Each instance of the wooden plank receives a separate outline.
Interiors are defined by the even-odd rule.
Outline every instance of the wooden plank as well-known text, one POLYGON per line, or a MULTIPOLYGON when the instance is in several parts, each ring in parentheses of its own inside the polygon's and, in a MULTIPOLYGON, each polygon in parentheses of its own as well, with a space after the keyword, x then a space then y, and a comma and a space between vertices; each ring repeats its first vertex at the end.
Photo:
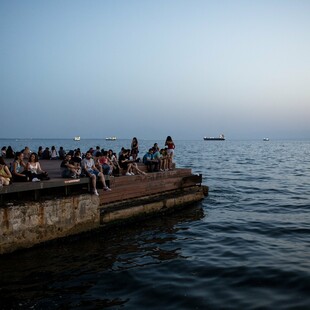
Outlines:
MULTIPOLYGON (((98 181, 97 185, 100 195, 100 200, 103 204, 115 201, 123 200, 150 195, 168 191, 172 191, 181 188, 182 186, 193 186, 193 181, 189 182, 191 174, 191 169, 185 168, 177 168, 166 172, 147 173, 147 175, 123 176, 117 177, 110 176, 110 182, 111 192, 105 192, 99 188, 103 186, 98 181), (185 177, 189 177, 185 183, 185 177)), ((86 184, 90 190, 90 181, 88 177, 77 179, 64 179, 60 177, 60 160, 41 160, 40 162, 43 169, 49 172, 50 180, 38 182, 33 182, 13 183, 12 185, 3 187, 0 191, 0 196, 13 193, 20 193, 28 191, 32 191, 35 198, 39 197, 42 190, 53 188, 57 189, 58 187, 61 193, 61 188, 64 188, 65 193, 69 195, 69 187, 86 184)), ((140 162, 138 165, 140 169, 146 171, 146 166, 140 162)))
MULTIPOLYGON (((106 204, 111 202, 130 199, 140 197, 166 192, 173 191, 180 189, 181 187, 183 177, 175 177, 177 178, 172 178, 147 182, 140 182, 130 183, 125 186, 113 187, 111 192, 100 192, 100 200, 101 204, 106 204)), ((187 187, 197 185, 193 182, 187 184, 187 187)))

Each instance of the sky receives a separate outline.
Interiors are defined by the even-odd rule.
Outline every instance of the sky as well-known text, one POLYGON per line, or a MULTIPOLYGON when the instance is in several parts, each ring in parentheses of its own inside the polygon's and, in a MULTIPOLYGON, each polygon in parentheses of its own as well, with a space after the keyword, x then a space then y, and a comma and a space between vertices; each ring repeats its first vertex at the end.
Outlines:
POLYGON ((277 139, 310 139, 310 0, 262 0, 258 1, 226 0, 209 1, 205 0, 47 0, 0 0, 0 95, 1 115, 0 138, 72 138, 77 135, 82 138, 104 138, 110 136, 121 138, 165 139, 168 134, 174 139, 201 139, 205 136, 217 136, 222 133, 229 139, 259 139, 266 137, 277 139))

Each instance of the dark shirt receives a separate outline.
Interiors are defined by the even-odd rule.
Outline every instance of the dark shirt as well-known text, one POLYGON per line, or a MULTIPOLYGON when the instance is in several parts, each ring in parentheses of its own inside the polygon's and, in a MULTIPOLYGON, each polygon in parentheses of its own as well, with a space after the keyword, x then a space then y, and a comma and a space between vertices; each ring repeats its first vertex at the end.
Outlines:
POLYGON ((61 163, 60 167, 63 168, 67 168, 67 165, 70 164, 74 165, 74 162, 71 160, 64 159, 61 163))
POLYGON ((73 163, 78 163, 80 166, 81 164, 82 159, 79 157, 73 157, 72 160, 73 163))

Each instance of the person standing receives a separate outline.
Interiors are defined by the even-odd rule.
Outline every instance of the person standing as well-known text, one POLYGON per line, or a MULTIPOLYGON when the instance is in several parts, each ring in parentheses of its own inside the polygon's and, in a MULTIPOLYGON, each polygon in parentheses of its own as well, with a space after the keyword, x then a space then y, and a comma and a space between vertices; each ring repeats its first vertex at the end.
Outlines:
POLYGON ((131 144, 131 155, 134 162, 138 159, 137 158, 139 151, 139 146, 138 141, 136 137, 133 137, 131 144))
POLYGON ((175 145, 173 140, 172 140, 171 136, 167 136, 165 144, 166 147, 167 145, 167 151, 168 165, 168 169, 171 170, 172 168, 172 166, 174 154, 175 145))

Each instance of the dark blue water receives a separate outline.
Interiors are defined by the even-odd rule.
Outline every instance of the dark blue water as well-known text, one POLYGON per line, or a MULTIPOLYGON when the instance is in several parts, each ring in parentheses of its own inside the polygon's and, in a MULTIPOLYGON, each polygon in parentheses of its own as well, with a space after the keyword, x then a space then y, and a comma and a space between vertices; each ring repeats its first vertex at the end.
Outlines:
MULTIPOLYGON (((204 183, 210 187, 209 196, 201 202, 169 216, 156 218, 124 227, 118 227, 108 231, 101 231, 88 235, 0 257, 0 308, 9 309, 168 309, 310 309, 310 141, 197 141, 176 141, 176 161, 178 166, 191 167, 194 173, 203 173, 204 183)), ((68 150, 78 143, 70 140, 9 141, 9 143, 20 143, 21 147, 28 145, 34 149, 40 144, 47 146, 63 144, 68 150)), ((111 142, 95 140, 79 141, 82 149, 98 145, 119 150, 122 145, 130 147, 130 140, 111 142)), ((164 141, 141 141, 141 149, 145 150, 155 142, 161 145, 164 141)), ((0 139, 0 144, 8 146, 8 141, 0 139)))

